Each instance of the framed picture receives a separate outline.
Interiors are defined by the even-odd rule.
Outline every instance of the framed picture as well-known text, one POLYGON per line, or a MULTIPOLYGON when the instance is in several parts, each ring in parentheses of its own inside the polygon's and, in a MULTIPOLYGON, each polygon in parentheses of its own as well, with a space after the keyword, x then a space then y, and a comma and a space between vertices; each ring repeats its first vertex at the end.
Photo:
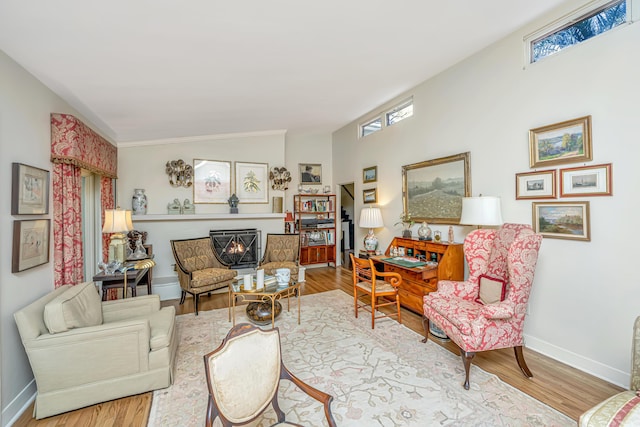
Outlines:
POLYGON ((560 169, 560 193, 562 197, 599 196, 608 196, 612 195, 612 164, 605 164, 590 166, 560 169))
POLYGON ((516 174, 516 199, 554 199, 557 197, 556 192, 556 170, 547 170, 543 171, 520 173, 516 174))
POLYGON ((579 162, 592 160, 591 121, 591 115, 529 130, 530 158, 530 168, 545 166, 579 162))
POLYGON ((368 203, 376 203, 377 201, 377 188, 372 188, 374 189, 369 189, 363 190, 363 203, 367 204, 368 203))
POLYGON ((562 239, 568 239, 586 241, 590 241, 590 232, 589 201, 582 201, 580 202, 532 202, 533 214, 533 227, 534 231, 541 234, 546 237, 562 239))
POLYGON ((471 196, 470 167, 470 152, 450 156, 402 166, 403 196, 403 211, 411 215, 412 220, 419 222, 450 224, 459 224, 462 206, 462 198, 471 196))
POLYGON ((194 173, 193 198, 195 203, 200 203, 227 204, 231 194, 231 162, 227 161, 221 161, 194 159, 194 173))
POLYGON ((235 191, 240 203, 268 203, 268 189, 269 171, 268 164, 264 163, 253 163, 235 162, 235 191))
POLYGON ((12 273, 20 272, 49 262, 49 243, 50 223, 50 219, 41 219, 37 220, 22 220, 14 221, 13 234, 12 273))
POLYGON ((12 194, 11 215, 34 214, 48 214, 49 190, 49 171, 18 163, 12 163, 12 194))
POLYGON ((307 185, 322 185, 322 164, 316 164, 300 163, 299 165, 300 183, 307 185))
POLYGON ((377 166, 372 166, 374 167, 364 168, 363 171, 363 183, 369 183, 376 182, 377 180, 377 166))

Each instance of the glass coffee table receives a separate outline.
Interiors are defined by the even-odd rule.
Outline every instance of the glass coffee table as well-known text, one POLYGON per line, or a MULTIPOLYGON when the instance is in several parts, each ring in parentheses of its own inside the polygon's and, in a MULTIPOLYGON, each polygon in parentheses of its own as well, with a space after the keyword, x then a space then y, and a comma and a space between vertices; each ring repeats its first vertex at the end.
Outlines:
POLYGON ((290 298, 297 295, 298 315, 298 324, 300 324, 300 286, 301 282, 294 281, 290 281, 287 285, 283 286, 276 283, 268 285, 259 290, 255 289, 255 282, 251 290, 245 290, 236 278, 235 279, 229 287, 229 321, 233 321, 233 326, 235 326, 235 310, 237 299, 244 302, 248 302, 246 309, 247 316, 250 321, 259 325, 264 325, 270 322, 274 328, 276 318, 282 310, 282 306, 279 301, 283 298, 287 298, 287 311, 290 311, 290 298))

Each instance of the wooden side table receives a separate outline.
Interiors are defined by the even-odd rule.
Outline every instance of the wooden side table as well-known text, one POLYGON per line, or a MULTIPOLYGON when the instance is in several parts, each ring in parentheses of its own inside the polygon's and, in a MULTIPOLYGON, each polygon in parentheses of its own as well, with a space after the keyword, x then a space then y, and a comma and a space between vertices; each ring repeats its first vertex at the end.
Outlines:
MULTIPOLYGON (((150 296, 152 292, 150 276, 150 271, 149 267, 144 269, 127 271, 127 288, 131 289, 132 298, 137 295, 136 288, 139 285, 147 284, 147 291, 150 296)), ((102 284, 102 300, 106 302, 107 292, 108 289, 119 288, 124 288, 124 273, 115 273, 113 274, 98 274, 92 277, 94 282, 100 281, 102 284)), ((127 289, 123 289, 123 297, 126 297, 127 289)))

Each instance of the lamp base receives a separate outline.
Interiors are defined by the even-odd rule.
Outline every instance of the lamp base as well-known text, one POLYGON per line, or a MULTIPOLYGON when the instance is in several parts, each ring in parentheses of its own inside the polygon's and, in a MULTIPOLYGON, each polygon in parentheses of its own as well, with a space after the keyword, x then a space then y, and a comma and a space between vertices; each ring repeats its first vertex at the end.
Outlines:
POLYGON ((369 229, 369 231, 367 235, 366 235, 364 239, 364 243, 365 249, 369 252, 375 252, 378 246, 378 241, 377 237, 373 234, 373 229, 369 229))
POLYGON ((108 262, 117 261, 124 264, 126 257, 126 253, 125 242, 126 236, 121 233, 114 233, 111 237, 108 250, 108 262))

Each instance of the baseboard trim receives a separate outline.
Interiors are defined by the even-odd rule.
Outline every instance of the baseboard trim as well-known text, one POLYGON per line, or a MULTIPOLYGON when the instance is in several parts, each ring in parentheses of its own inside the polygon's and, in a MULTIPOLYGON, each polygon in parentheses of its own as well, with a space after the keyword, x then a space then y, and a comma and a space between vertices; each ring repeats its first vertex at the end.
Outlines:
POLYGON ((34 401, 36 396, 37 390, 34 378, 27 385, 6 407, 2 409, 2 420, 9 420, 5 423, 3 423, 3 427, 7 427, 11 426, 18 421, 18 420, 34 401))
POLYGON ((558 361, 624 388, 628 388, 630 381, 630 374, 588 358, 559 347, 550 343, 525 334, 525 339, 526 347, 558 361))
POLYGON ((181 289, 179 283, 175 281, 175 277, 166 277, 164 278, 153 279, 152 290, 153 294, 156 294, 160 296, 160 300, 162 301, 174 299, 179 299, 181 296, 181 289))

